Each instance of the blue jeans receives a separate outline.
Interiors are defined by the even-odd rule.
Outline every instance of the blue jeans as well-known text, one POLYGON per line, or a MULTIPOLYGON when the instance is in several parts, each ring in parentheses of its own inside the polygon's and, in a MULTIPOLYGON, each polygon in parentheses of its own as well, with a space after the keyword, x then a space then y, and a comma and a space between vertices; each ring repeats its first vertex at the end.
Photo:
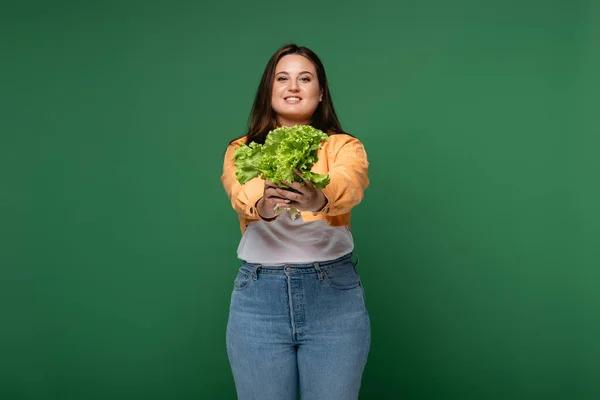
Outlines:
POLYGON ((336 260, 310 264, 269 267, 243 262, 234 283, 226 334, 227 351, 239 400, 295 400, 299 389, 302 400, 346 400, 357 399, 371 341, 370 323, 362 285, 354 263, 349 254, 336 260))

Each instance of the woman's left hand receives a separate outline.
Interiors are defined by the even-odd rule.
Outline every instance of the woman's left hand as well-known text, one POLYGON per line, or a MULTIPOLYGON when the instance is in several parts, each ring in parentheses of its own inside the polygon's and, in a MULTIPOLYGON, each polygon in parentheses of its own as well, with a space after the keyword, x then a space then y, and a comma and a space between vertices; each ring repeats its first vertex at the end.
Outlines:
MULTIPOLYGON (((293 207, 301 211, 307 211, 316 212, 321 210, 327 204, 327 199, 320 189, 316 188, 313 183, 308 180, 304 180, 304 184, 297 182, 281 182, 285 185, 299 192, 298 194, 292 191, 281 188, 276 189, 278 194, 282 197, 289 199, 291 201, 286 205, 289 207, 293 207)), ((297 170, 295 172, 298 176, 302 177, 301 171, 297 170)))

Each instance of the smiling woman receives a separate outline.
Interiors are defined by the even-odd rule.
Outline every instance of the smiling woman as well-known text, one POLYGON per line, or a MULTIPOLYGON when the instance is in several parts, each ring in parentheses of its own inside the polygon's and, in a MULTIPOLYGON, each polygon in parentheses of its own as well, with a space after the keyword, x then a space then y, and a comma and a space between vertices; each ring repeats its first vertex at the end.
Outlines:
MULTIPOLYGON (((306 122, 307 116, 310 125, 330 135, 339 134, 351 135, 343 131, 335 110, 330 92, 324 67, 318 56, 308 48, 294 45, 288 45, 277 50, 267 63, 257 90, 251 111, 248 132, 243 136, 229 143, 232 144, 241 139, 248 144, 252 142, 263 144, 269 131, 285 124, 295 123, 300 124, 306 122), (289 121, 284 118, 285 109, 279 107, 277 100, 281 99, 283 104, 286 104, 285 97, 301 97, 300 103, 306 99, 302 89, 307 83, 308 79, 312 90, 318 87, 318 101, 310 116, 304 114, 302 118, 296 119, 293 113, 288 114, 289 121), (292 88, 288 93, 280 91, 285 89, 292 79, 296 79, 292 88), (277 109, 284 114, 279 115, 277 109), (305 67, 298 66, 298 62, 305 67)), ((295 99, 288 99, 287 105, 292 105, 295 99)))
POLYGON ((226 151, 221 180, 239 220, 242 236, 238 249, 238 258, 243 262, 234 282, 227 328, 227 350, 239 399, 296 399, 297 391, 306 399, 357 399, 371 341, 370 321, 365 301, 363 287, 353 258, 354 242, 350 229, 351 210, 361 202, 369 182, 366 152, 359 140, 343 131, 335 113, 324 68, 316 54, 306 47, 288 45, 278 50, 267 63, 253 104, 248 134, 231 142, 226 151), (234 154, 242 144, 264 144, 268 133, 279 127, 293 127, 297 125, 299 131, 307 126, 320 130, 328 136, 317 152, 317 159, 310 172, 329 175, 330 183, 321 189, 308 180, 280 187, 257 176, 241 184, 237 181, 234 154), (300 217, 292 219, 288 210, 278 215, 275 206, 298 210, 300 217))
POLYGON ((289 126, 295 124, 302 125, 306 125, 311 122, 312 116, 318 105, 322 101, 323 95, 323 91, 319 86, 316 69, 312 63, 306 58, 299 55, 292 54, 283 57, 277 65, 275 79, 272 92, 272 108, 278 116, 278 124, 289 126))

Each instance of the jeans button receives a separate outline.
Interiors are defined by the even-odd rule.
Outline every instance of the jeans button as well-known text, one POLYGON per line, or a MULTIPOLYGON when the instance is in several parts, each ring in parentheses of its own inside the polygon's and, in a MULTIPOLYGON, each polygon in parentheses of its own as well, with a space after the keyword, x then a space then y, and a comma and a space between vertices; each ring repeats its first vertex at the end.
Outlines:
POLYGON ((292 271, 292 268, 290 267, 286 267, 285 270, 288 274, 289 273, 292 271))

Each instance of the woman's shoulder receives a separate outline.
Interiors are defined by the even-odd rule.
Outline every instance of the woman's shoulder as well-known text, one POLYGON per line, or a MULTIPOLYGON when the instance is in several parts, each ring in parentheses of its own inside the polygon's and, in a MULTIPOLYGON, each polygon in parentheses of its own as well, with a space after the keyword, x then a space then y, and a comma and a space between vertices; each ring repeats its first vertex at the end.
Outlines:
POLYGON ((358 138, 347 133, 338 133, 331 135, 330 133, 329 139, 322 148, 330 157, 336 158, 341 156, 348 157, 355 159, 367 161, 367 157, 366 150, 362 142, 358 138))
POLYGON ((362 145, 361 141, 353 135, 343 132, 345 133, 330 133, 329 138, 326 144, 328 148, 329 147, 336 148, 340 148, 346 145, 351 144, 358 145, 362 145))
POLYGON ((228 143, 228 147, 232 146, 236 147, 241 145, 242 143, 246 143, 247 141, 247 135, 243 135, 245 136, 242 136, 232 140, 228 143))

